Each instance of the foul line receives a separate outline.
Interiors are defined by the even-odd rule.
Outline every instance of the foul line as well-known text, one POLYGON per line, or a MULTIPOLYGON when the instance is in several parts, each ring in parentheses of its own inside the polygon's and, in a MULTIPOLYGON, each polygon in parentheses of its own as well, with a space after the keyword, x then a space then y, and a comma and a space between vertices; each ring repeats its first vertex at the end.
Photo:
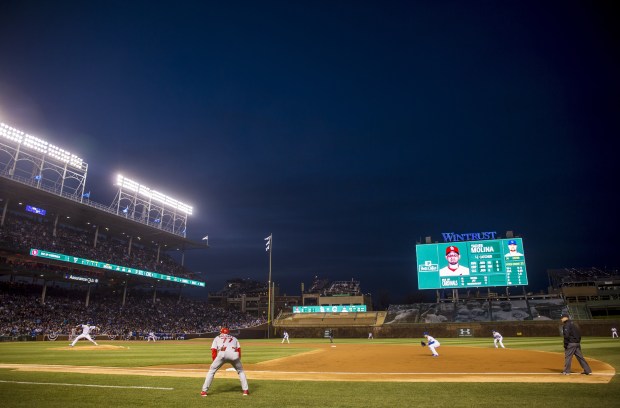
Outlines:
POLYGON ((0 383, 26 384, 31 385, 51 385, 68 386, 83 387, 106 388, 134 389, 164 390, 174 390, 174 388, 157 387, 139 386, 122 386, 106 385, 84 384, 60 383, 54 383, 32 382, 16 381, 0 380, 0 383))
MULTIPOLYGON (((289 374, 310 374, 333 375, 404 375, 408 376, 413 375, 436 375, 440 376, 451 375, 468 375, 472 376, 485 375, 508 375, 513 376, 528 375, 548 375, 557 376, 561 373, 522 372, 375 372, 326 372, 304 371, 277 371, 255 370, 244 370, 248 373, 266 373, 289 374)), ((614 373, 592 373, 593 376, 614 376, 614 373)), ((580 373, 574 371, 573 375, 579 375, 580 373)))

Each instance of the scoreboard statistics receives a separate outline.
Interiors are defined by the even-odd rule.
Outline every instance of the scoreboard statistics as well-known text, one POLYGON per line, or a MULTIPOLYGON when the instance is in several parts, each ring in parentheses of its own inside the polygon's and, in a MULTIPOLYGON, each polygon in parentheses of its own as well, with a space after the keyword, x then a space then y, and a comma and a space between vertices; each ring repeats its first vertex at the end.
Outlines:
POLYGON ((437 244, 424 244, 416 245, 416 249, 418 284, 418 289, 454 289, 478 287, 509 286, 528 285, 525 261, 525 254, 521 238, 503 239, 455 242, 448 242, 437 244))

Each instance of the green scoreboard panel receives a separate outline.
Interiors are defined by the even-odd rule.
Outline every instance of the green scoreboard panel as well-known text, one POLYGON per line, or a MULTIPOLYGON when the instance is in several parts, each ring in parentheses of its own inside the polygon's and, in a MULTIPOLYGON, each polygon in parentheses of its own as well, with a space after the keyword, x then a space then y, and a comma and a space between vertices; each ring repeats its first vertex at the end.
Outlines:
POLYGON ((360 312, 367 312, 367 305, 339 305, 337 306, 293 306, 293 313, 337 313, 360 312))
POLYGON ((115 272, 142 276, 143 277, 178 283, 202 287, 205 287, 205 282, 198 281, 174 276, 161 274, 154 272, 148 271, 122 266, 112 264, 73 256, 59 253, 52 252, 34 248, 31 248, 29 252, 31 256, 49 259, 103 269, 115 272))
POLYGON ((416 246, 418 285, 419 289, 435 289, 504 286, 528 285, 525 261, 525 254, 521 238, 506 239, 454 242, 450 242, 438 244, 422 244, 416 246))

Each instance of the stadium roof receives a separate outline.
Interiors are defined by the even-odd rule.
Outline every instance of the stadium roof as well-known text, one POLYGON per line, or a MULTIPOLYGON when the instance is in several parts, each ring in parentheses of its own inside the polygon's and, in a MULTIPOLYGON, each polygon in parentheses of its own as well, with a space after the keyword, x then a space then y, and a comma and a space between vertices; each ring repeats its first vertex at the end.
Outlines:
POLYGON ((52 217, 59 216, 59 222, 84 229, 100 226, 100 233, 116 236, 126 235, 132 237, 140 238, 140 244, 146 245, 149 241, 160 245, 164 250, 176 250, 205 249, 209 247, 206 243, 193 241, 178 235, 129 219, 122 217, 108 211, 107 207, 91 201, 81 202, 72 198, 62 196, 0 176, 0 204, 3 208, 8 201, 8 210, 19 211, 25 211, 26 204, 47 210, 45 217, 52 217))

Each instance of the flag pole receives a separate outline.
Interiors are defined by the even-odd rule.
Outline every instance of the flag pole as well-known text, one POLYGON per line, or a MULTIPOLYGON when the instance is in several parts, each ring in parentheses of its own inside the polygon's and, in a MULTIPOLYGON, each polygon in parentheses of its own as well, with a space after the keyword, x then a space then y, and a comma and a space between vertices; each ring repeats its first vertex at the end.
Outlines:
POLYGON ((271 283, 272 261, 272 244, 273 246, 272 238, 272 234, 270 234, 269 239, 269 264, 268 287, 268 296, 267 331, 267 338, 270 339, 271 317, 271 283))

